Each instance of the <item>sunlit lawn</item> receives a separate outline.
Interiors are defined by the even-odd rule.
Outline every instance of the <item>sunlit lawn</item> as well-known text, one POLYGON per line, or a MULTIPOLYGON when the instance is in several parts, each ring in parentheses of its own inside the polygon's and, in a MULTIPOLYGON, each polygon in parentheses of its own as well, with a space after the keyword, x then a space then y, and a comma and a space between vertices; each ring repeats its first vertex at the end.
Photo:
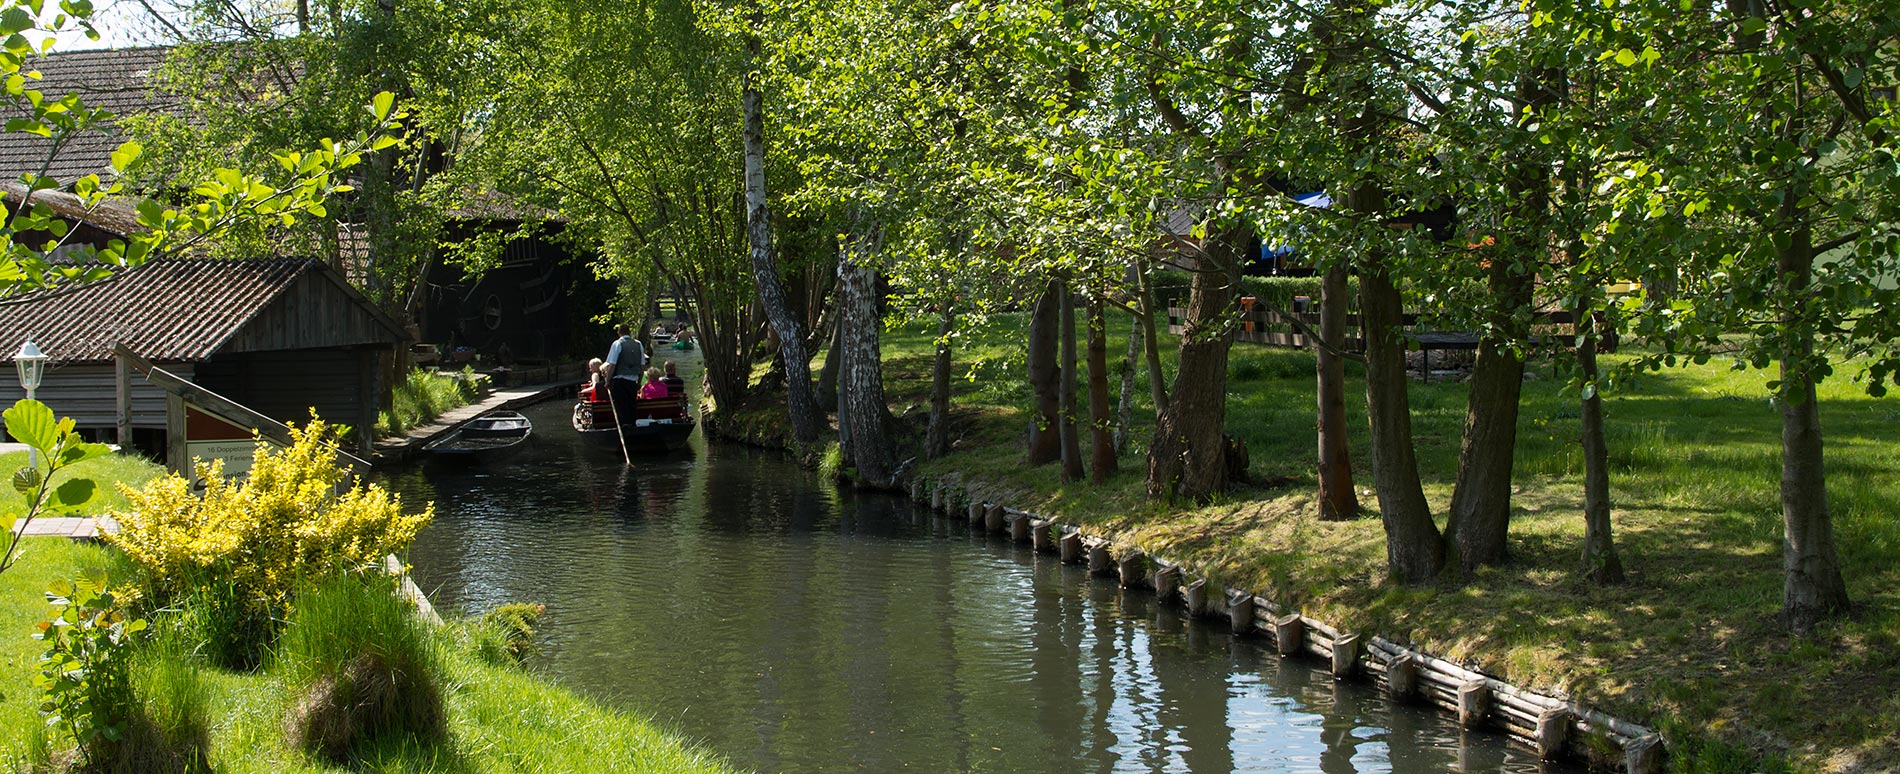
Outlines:
MULTIPOLYGON (((1142 449, 1123 457, 1121 474, 1105 487, 1060 484, 1056 466, 1022 467, 1026 418, 1022 317, 1009 314, 958 340, 953 454, 926 471, 962 471, 1012 494, 1009 501, 1113 532, 1351 628, 1412 639, 1430 651, 1473 663, 1518 682, 1590 699, 1639 721, 1706 730, 1733 742, 1789 749, 1809 766, 1846 750, 1864 754, 1876 765, 1900 765, 1892 740, 1900 733, 1900 527, 1893 504, 1900 501, 1900 404, 1868 398, 1846 377, 1822 386, 1831 508, 1856 614, 1806 640, 1789 640, 1773 620, 1780 602, 1779 423, 1760 372, 1736 372, 1719 363, 1645 375, 1608 396, 1606 406, 1617 536, 1631 582, 1603 590, 1575 578, 1581 535, 1581 466, 1575 397, 1543 366, 1526 386, 1518 436, 1512 563, 1466 585, 1403 590, 1384 585, 1382 535, 1372 495, 1360 371, 1348 371, 1356 472, 1368 518, 1330 525, 1314 519, 1314 367, 1307 353, 1236 344, 1230 369, 1228 430, 1247 441, 1254 481, 1207 508, 1170 513, 1142 501, 1142 449)), ((1413 412, 1427 494, 1441 513, 1450 499, 1465 405, 1465 385, 1450 380, 1412 386, 1413 412)), ((892 330, 885 336, 886 376, 895 412, 920 425, 926 410, 932 325, 924 320, 892 330)), ((1111 322, 1111 368, 1118 368, 1128 334, 1125 318, 1111 322)), ((1144 381, 1137 380, 1136 428, 1152 425, 1144 381)))

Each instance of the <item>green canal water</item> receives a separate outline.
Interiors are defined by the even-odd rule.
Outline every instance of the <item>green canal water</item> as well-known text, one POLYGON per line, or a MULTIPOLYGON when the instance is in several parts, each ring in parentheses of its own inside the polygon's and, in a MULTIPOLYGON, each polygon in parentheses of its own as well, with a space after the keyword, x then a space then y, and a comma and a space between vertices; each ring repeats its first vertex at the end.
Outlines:
POLYGON ((828 486, 776 454, 695 441, 694 454, 623 465, 616 451, 584 445, 567 426, 568 405, 556 400, 527 410, 537 429, 523 451, 504 461, 476 467, 418 466, 388 480, 405 498, 435 500, 439 514, 411 552, 417 579, 444 610, 470 612, 517 600, 549 606, 536 669, 606 703, 643 713, 746 768, 764 772, 1526 772, 1554 770, 1493 733, 1466 733, 1435 710, 1388 706, 1365 684, 1336 682, 1313 661, 1279 659, 1262 641, 1232 636, 1222 624, 1189 620, 1146 593, 1091 580, 1083 570, 929 515, 896 496, 858 494, 828 486))

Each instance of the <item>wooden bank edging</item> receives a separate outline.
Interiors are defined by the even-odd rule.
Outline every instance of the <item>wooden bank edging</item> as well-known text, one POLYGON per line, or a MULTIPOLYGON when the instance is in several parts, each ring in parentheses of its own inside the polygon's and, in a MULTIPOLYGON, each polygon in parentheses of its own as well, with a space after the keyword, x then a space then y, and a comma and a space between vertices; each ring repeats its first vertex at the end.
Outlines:
POLYGON ((1083 534, 1078 527, 986 499, 953 473, 934 482, 919 477, 911 483, 910 497, 946 518, 965 518, 973 530, 1006 534, 1016 543, 1028 543, 1035 552, 1058 554, 1062 563, 1086 564, 1091 575, 1116 578, 1124 588, 1151 588, 1165 602, 1182 604, 1194 616, 1227 618, 1236 632, 1265 634, 1282 656, 1310 655, 1328 662, 1336 679, 1369 679, 1391 701, 1423 701, 1455 714, 1463 727, 1500 729, 1514 740, 1527 743, 1545 760, 1570 755, 1597 765, 1620 766, 1631 774, 1655 774, 1663 770, 1664 745, 1655 730, 1616 718, 1576 702, 1532 692, 1497 678, 1376 635, 1346 632, 1246 590, 1211 586, 1207 578, 1197 578, 1181 564, 1133 550, 1115 556, 1108 538, 1083 534))

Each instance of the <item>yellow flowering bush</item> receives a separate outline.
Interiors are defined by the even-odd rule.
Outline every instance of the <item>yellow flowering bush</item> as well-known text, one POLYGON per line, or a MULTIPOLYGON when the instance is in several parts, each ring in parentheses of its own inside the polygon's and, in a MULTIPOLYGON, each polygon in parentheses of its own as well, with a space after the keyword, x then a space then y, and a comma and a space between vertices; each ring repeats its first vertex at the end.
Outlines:
MULTIPOLYGON (((380 486, 357 483, 339 494, 349 472, 338 465, 328 426, 314 418, 307 426, 292 428, 293 445, 278 451, 260 443, 247 481, 223 478, 221 463, 199 464, 198 478, 206 483, 202 494, 194 494, 188 480, 175 474, 153 480, 140 489, 121 488, 131 506, 128 512, 116 515, 121 530, 105 539, 120 548, 142 571, 144 591, 162 605, 209 593, 222 600, 219 626, 251 629, 246 639, 267 635, 290 609, 297 586, 337 572, 373 566, 386 554, 403 551, 433 516, 432 503, 417 513, 406 513, 399 498, 380 486)), ((251 641, 245 651, 265 644, 251 641)))

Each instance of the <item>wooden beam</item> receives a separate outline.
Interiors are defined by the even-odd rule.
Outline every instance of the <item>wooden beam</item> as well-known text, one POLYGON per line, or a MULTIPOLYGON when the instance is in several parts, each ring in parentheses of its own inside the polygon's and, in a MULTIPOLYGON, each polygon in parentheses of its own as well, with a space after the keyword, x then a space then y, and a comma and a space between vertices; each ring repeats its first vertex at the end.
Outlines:
POLYGON ((122 450, 129 450, 132 445, 132 420, 133 414, 131 398, 131 366, 127 358, 116 355, 115 349, 115 381, 116 427, 117 441, 122 450))
MULTIPOLYGON (((245 406, 158 367, 121 344, 114 344, 114 356, 125 360, 149 382, 163 388, 168 394, 167 426, 168 438, 168 459, 174 459, 170 448, 176 440, 177 454, 184 454, 185 412, 181 399, 201 407, 238 426, 255 432, 260 436, 287 447, 293 443, 289 427, 245 406)), ((344 463, 361 470, 369 470, 371 462, 338 448, 337 453, 344 463)))

